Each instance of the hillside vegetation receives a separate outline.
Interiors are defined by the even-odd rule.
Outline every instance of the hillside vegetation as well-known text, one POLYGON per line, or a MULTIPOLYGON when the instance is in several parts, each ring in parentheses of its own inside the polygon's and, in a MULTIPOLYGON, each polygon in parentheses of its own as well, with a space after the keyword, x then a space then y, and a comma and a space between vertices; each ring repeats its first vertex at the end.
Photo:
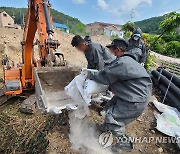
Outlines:
MULTIPOLYGON (((69 16, 57 11, 58 10, 51 9, 51 14, 54 22, 56 22, 68 25, 70 28, 70 32, 74 34, 86 35, 85 34, 85 25, 80 21, 76 18, 69 16)), ((143 32, 151 34, 159 34, 160 32, 159 27, 160 23, 164 20, 164 16, 160 16, 158 17, 154 17, 140 21, 135 22, 135 25, 141 28, 143 32)), ((23 23, 22 18, 23 20, 23 14, 26 15, 27 9, 28 8, 22 8, 4 7, 0 7, 0 10, 4 10, 5 11, 10 15, 15 17, 15 21, 17 24, 21 24, 23 23)))
POLYGON ((159 28, 160 24, 164 19, 166 17, 162 16, 158 16, 160 17, 154 17, 140 21, 135 22, 135 25, 141 28, 144 33, 155 34, 160 34, 160 32, 159 28))
POLYGON ((150 49, 164 55, 173 57, 180 58, 180 36, 178 31, 177 30, 180 24, 180 13, 176 12, 172 12, 168 14, 167 14, 164 19, 160 24, 160 26, 159 28, 161 32, 161 35, 154 35, 144 34, 144 36, 143 36, 146 42, 149 43, 150 47, 150 49))
MULTIPOLYGON (((74 34, 78 34, 85 35, 85 25, 76 18, 71 17, 62 13, 57 11, 58 10, 51 9, 51 13, 53 20, 53 22, 56 22, 68 25, 70 28, 70 32, 74 34)), ((2 10, 6 11, 9 15, 14 17, 15 21, 15 23, 16 23, 21 25, 23 22, 23 14, 26 15, 27 9, 28 8, 21 8, 5 7, 0 7, 0 10, 2 10)))

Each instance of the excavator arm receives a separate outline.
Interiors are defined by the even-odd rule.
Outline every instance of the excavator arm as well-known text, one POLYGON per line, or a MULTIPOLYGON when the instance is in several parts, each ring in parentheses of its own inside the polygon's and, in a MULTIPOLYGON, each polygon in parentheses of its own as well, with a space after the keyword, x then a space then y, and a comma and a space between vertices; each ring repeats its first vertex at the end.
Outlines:
POLYGON ((36 98, 37 105, 40 111, 44 113, 48 112, 52 112, 52 110, 57 109, 60 114, 61 110, 69 108, 68 105, 72 103, 72 101, 70 97, 65 94, 64 87, 79 73, 79 69, 72 67, 68 66, 64 67, 56 67, 59 66, 65 65, 64 57, 62 53, 58 52, 58 48, 60 45, 59 41, 53 39, 53 35, 52 20, 50 14, 50 4, 48 0, 28 0, 28 10, 24 30, 23 41, 21 42, 22 46, 22 63, 21 67, 17 68, 5 69, 5 95, 17 95, 22 94, 24 90, 28 90, 35 89, 36 93, 36 98), (34 45, 38 45, 39 51, 39 58, 36 58, 34 51, 34 45), (36 34, 38 36, 38 40, 34 42, 36 34))
POLYGON ((5 88, 6 86, 5 94, 8 95, 14 95, 21 94, 23 90, 25 90, 34 89, 35 85, 34 76, 34 67, 44 67, 58 65, 65 65, 64 58, 63 54, 58 52, 57 52, 60 45, 59 41, 53 39, 53 34, 54 32, 52 26, 52 21, 50 13, 50 9, 51 5, 48 0, 29 0, 28 3, 28 11, 26 16, 26 20, 24 29, 23 40, 21 43, 22 47, 22 66, 19 68, 14 68, 10 70, 5 70, 5 88), (34 56, 34 42, 36 34, 37 33, 38 35, 38 41, 36 41, 37 46, 38 44, 39 52, 39 56, 38 60, 34 56))
POLYGON ((23 88, 27 88, 30 86, 34 87, 34 83, 33 70, 34 66, 38 66, 39 64, 43 67, 47 66, 49 62, 50 61, 55 62, 55 53, 58 48, 60 44, 59 44, 58 40, 54 40, 53 37, 52 21, 50 14, 50 5, 48 0, 29 0, 28 8, 28 12, 26 18, 26 23, 24 31, 24 35, 22 44, 23 48, 23 56, 24 64, 22 68, 22 84, 23 88), (39 40, 38 39, 39 53, 39 58, 40 60, 38 65, 38 63, 33 56, 33 44, 35 37, 36 31, 38 32, 39 40))

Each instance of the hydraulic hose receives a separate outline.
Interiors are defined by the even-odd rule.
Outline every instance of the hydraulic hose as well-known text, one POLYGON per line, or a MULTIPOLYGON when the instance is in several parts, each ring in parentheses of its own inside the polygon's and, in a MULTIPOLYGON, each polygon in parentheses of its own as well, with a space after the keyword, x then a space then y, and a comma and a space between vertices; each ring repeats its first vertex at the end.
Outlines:
POLYGON ((53 31, 52 26, 50 20, 49 12, 48 7, 48 0, 43 0, 43 5, 45 17, 46 23, 46 30, 48 34, 49 38, 53 39, 52 38, 53 31))

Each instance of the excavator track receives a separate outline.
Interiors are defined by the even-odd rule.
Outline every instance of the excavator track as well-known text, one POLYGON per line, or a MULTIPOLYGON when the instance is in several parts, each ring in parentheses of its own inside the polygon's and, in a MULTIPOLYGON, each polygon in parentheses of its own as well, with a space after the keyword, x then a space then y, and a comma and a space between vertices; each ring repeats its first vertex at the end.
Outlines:
POLYGON ((4 90, 2 89, 0 89, 0 106, 4 105, 11 97, 9 95, 9 97, 4 94, 4 90))

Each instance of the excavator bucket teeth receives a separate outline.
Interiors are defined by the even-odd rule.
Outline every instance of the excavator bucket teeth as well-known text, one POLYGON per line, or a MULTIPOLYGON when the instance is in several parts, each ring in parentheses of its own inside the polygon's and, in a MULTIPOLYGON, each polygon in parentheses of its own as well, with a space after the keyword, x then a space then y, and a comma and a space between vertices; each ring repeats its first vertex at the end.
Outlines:
POLYGON ((63 108, 72 101, 69 96, 66 95, 64 91, 64 87, 66 87, 74 78, 79 72, 80 70, 76 68, 68 67, 45 67, 40 68, 36 68, 34 69, 35 83, 35 87, 38 107, 42 113, 51 112, 49 111, 53 108, 63 108))

